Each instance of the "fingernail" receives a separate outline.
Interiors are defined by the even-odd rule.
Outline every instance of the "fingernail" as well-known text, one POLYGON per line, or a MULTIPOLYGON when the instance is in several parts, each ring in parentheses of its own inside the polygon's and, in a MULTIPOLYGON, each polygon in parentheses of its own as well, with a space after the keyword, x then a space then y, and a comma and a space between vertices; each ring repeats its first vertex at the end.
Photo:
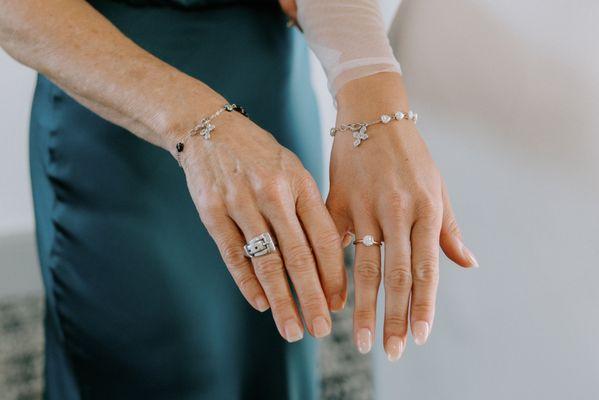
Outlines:
POLYGON ((320 316, 313 320, 313 325, 312 327, 314 335, 317 338, 321 338, 326 336, 330 334, 331 328, 331 327, 328 321, 324 317, 320 316))
POLYGON ((415 344, 420 345, 425 344, 429 335, 429 326, 428 322, 424 321, 416 321, 412 327, 412 333, 414 340, 415 344))
POLYGON ((359 353, 366 354, 371 350, 372 344, 372 334, 370 330, 366 328, 363 328, 357 331, 356 338, 356 342, 359 353))
POLYGON ((286 322, 284 326, 285 333, 286 339, 289 343, 292 343, 301 340, 303 337, 303 331, 295 320, 291 319, 286 322))
POLYGON ((265 297, 261 295, 260 295, 255 298, 255 304, 258 311, 263 312, 264 312, 269 309, 269 304, 265 297))
POLYGON ((347 233, 345 233, 342 239, 342 247, 344 248, 350 245, 353 241, 353 237, 351 234, 347 233))
POLYGON ((344 308, 345 304, 345 300, 344 297, 339 294, 336 294, 332 296, 330 304, 331 311, 340 311, 344 308))
POLYGON ((469 266, 477 268, 479 267, 479 265, 473 253, 462 243, 461 246, 462 253, 465 258, 469 260, 469 266))
POLYGON ((403 350, 403 342, 400 337, 395 336, 391 336, 387 341, 386 347, 388 360, 392 362, 399 360, 402 354, 403 350))

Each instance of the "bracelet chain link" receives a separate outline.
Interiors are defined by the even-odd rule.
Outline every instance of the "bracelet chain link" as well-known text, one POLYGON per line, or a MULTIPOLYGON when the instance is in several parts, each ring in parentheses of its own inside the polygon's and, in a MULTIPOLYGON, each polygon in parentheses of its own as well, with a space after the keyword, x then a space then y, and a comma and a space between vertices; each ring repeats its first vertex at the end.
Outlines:
POLYGON ((209 116, 201 119, 200 122, 187 132, 177 143, 175 147, 176 151, 175 156, 180 166, 182 166, 180 156, 184 149, 188 139, 199 134, 204 140, 210 140, 212 133, 216 127, 212 123, 212 121, 224 112, 231 112, 236 111, 246 117, 248 117, 247 113, 244 108, 235 104, 228 103, 209 116))
POLYGON ((398 111, 392 114, 383 114, 378 119, 364 122, 343 124, 337 127, 330 128, 330 136, 334 137, 339 132, 351 132, 354 139, 353 148, 357 147, 365 140, 369 138, 367 131, 370 126, 378 124, 387 124, 394 120, 399 121, 404 119, 412 121, 416 123, 419 115, 411 110, 407 112, 398 111))

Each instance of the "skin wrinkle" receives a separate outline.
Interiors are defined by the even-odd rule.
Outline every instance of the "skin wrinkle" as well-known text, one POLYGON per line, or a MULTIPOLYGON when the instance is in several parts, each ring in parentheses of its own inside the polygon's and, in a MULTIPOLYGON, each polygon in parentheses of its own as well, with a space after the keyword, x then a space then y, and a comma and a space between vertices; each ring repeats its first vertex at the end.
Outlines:
MULTIPOLYGON (((452 225, 455 220, 442 187, 443 181, 417 129, 409 121, 394 122, 385 126, 385 132, 373 129, 371 138, 358 148, 352 148, 351 134, 341 134, 335 137, 332 151, 330 208, 339 211, 331 218, 322 205, 307 225, 297 211, 313 209, 300 207, 297 180, 306 171, 300 162, 268 133, 246 118, 224 114, 218 122, 227 128, 208 141, 195 137, 183 153, 183 165, 190 193, 202 220, 217 218, 225 223, 207 226, 212 237, 237 238, 239 228, 248 236, 273 227, 281 243, 281 253, 251 260, 255 269, 280 271, 249 290, 241 284, 242 295, 256 308, 257 295, 267 295, 280 334, 288 340, 284 328, 288 322, 303 326, 288 287, 282 259, 293 257, 286 248, 305 256, 312 253, 293 244, 310 242, 302 228, 312 227, 315 239, 339 228, 343 235, 345 227, 371 230, 366 232, 384 237, 384 227, 377 217, 374 199, 387 198, 400 188, 412 194, 412 211, 422 209, 423 205, 444 204, 431 211, 446 217, 442 223, 452 225), (225 215, 228 204, 221 196, 233 179, 244 179, 244 195, 254 214, 225 215), (274 206, 261 212, 255 198, 266 194, 272 197, 274 206), (268 189, 273 190, 273 173, 289 193, 263 193, 268 189), (244 174, 230 174, 237 167, 244 174), (211 212, 223 215, 206 215, 207 205, 211 212)), ((137 46, 87 3, 81 0, 0 0, 4 12, 0 16, 0 42, 15 59, 40 71, 93 111, 148 141, 172 152, 178 139, 197 123, 198 116, 211 114, 227 101, 203 83, 175 69, 137 46), (130 79, 142 65, 145 74, 130 79)), ((358 75, 344 76, 344 85, 335 84, 336 76, 329 76, 339 106, 338 121, 365 121, 391 110, 409 110, 408 103, 398 65, 391 52, 378 12, 364 13, 332 30, 318 18, 331 16, 332 12, 309 17, 301 9, 310 1, 323 5, 321 0, 300 0, 299 14, 308 42, 317 49, 341 47, 342 59, 372 57, 371 50, 378 48, 398 70, 394 72, 373 72, 360 67, 358 75), (332 33, 340 43, 328 43, 327 33, 332 33), (363 25, 365 15, 379 19, 363 25), (335 34, 349 27, 348 35, 335 34), (366 39, 365 34, 374 34, 373 39, 366 39)), ((314 249, 322 252, 302 260, 302 270, 313 280, 292 279, 301 302, 322 299, 303 313, 311 334, 314 320, 321 317, 330 323, 329 308, 321 286, 313 283, 322 278, 323 286, 335 288, 332 293, 346 297, 346 284, 331 277, 344 276, 343 257, 340 246, 335 249, 314 249)), ((425 221, 405 221, 404 231, 412 231, 412 274, 426 266, 436 268, 440 232, 425 221)), ((374 330, 374 317, 377 291, 372 282, 357 282, 356 291, 358 300, 355 327, 374 330)), ((412 286, 412 329, 418 321, 432 325, 433 312, 418 313, 435 302, 436 286, 421 284, 412 286)), ((462 266, 473 266, 461 249, 461 241, 444 238, 440 242, 447 243, 446 254, 462 266)), ((344 7, 359 2, 378 8, 375 0, 327 0, 327 5, 335 4, 347 20, 344 7)), ((378 248, 359 248, 360 253, 372 258, 378 248)), ((326 65, 326 56, 317 52, 327 71, 334 70, 335 65, 326 65)), ((398 211, 383 208, 381 213, 388 217, 398 211)), ((243 272, 253 274, 252 265, 245 263, 243 272)), ((365 272, 381 275, 380 266, 365 272)), ((244 245, 240 237, 237 243, 227 243, 225 247, 244 245)), ((369 262, 357 255, 356 266, 369 262)), ((391 321, 400 321, 403 315, 389 315, 391 321)), ((395 333, 405 342, 407 330, 395 333)), ((385 326, 385 341, 394 333, 385 326)), ((391 251, 398 243, 386 242, 391 251)), ((440 222, 438 215, 427 220, 440 222)), ((217 243, 222 252, 224 243, 217 243)))

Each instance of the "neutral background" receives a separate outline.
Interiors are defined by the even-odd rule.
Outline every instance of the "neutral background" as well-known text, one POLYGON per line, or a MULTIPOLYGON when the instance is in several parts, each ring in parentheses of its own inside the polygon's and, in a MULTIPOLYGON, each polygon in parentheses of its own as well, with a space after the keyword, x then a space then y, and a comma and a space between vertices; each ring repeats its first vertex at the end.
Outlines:
MULTIPOLYGON (((419 126, 449 186, 467 242, 476 252, 482 267, 475 271, 462 271, 443 260, 437 317, 430 343, 421 349, 410 344, 401 362, 389 365, 377 342, 375 353, 377 399, 452 400, 547 399, 599 399, 599 350, 596 343, 599 332, 599 293, 597 289, 599 249, 599 89, 598 4, 591 0, 522 0, 518 2, 481 0, 405 0, 390 32, 402 65, 414 108, 422 116, 419 126)), ((33 223, 27 161, 27 124, 34 74, 0 52, 0 296, 41 290, 33 249, 33 223)), ((324 144, 331 144, 325 133, 334 115, 322 73, 315 63, 313 81, 321 107, 324 144)), ((389 23, 394 17, 396 1, 383 1, 384 16, 389 23)))

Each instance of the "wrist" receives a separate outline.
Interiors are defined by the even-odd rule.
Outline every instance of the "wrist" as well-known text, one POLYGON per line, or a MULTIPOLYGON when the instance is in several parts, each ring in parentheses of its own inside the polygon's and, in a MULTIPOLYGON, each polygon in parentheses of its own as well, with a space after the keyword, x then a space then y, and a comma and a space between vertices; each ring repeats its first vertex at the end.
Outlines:
POLYGON ((154 130, 159 138, 160 146, 171 153, 175 150, 176 143, 190 130, 199 123, 201 119, 213 113, 228 102, 225 98, 205 85, 198 81, 193 80, 193 82, 183 89, 173 91, 175 96, 171 98, 167 97, 163 99, 156 112, 153 120, 154 130))
POLYGON ((384 72, 350 81, 341 88, 337 96, 337 102, 338 110, 337 119, 338 123, 345 123, 376 118, 382 114, 398 111, 408 112, 409 108, 409 103, 402 77, 399 73, 389 72, 384 72))

